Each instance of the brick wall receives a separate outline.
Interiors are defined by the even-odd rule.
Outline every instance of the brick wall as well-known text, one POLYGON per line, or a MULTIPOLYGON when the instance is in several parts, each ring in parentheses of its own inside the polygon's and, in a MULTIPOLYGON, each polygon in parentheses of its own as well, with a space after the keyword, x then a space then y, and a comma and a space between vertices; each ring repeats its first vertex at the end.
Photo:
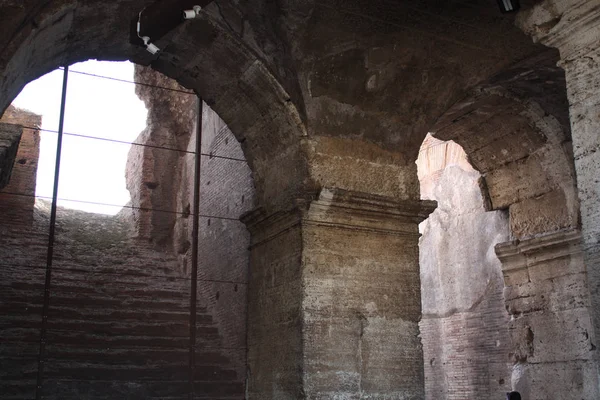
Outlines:
POLYGON ((22 135, 22 128, 18 126, 14 125, 1 123, 0 128, 0 189, 4 188, 9 183, 17 153, 18 146, 22 135))
MULTIPOLYGON (((246 367, 246 323, 249 233, 239 217, 254 207, 254 187, 251 172, 245 160, 241 147, 228 127, 208 106, 204 105, 202 153, 214 156, 203 156, 201 164, 200 201, 200 213, 198 261, 198 298, 201 305, 209 309, 223 339, 223 347, 229 349, 228 354, 237 369, 240 382, 245 381, 246 367), (233 158, 234 160, 219 157, 233 158)), ((193 208, 193 187, 194 159, 190 155, 186 159, 183 171, 183 182, 179 195, 179 211, 193 208)), ((191 239, 192 221, 191 217, 181 216, 175 224, 175 248, 185 248, 181 242, 191 239)), ((179 256, 186 273, 191 267, 191 247, 179 256)), ((191 138, 188 151, 195 151, 195 137, 191 138)))

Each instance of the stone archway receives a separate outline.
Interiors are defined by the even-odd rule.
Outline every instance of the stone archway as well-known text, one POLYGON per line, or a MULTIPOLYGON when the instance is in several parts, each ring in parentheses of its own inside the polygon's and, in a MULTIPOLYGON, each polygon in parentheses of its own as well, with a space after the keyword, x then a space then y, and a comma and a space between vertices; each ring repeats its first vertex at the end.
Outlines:
MULTIPOLYGON (((256 319, 250 320, 253 362, 249 395, 264 398, 333 397, 339 394, 422 397, 419 349, 414 340, 420 315, 418 287, 417 223, 432 210, 432 204, 419 202, 417 174, 413 162, 423 138, 440 117, 478 85, 520 60, 534 57, 545 50, 533 44, 515 26, 512 16, 499 16, 497 8, 485 2, 393 2, 385 0, 352 0, 329 4, 313 2, 225 1, 209 7, 200 19, 182 24, 157 43, 163 51, 156 61, 143 49, 129 45, 130 21, 150 1, 55 0, 35 8, 32 2, 1 1, 3 26, 8 26, 0 62, 0 109, 4 109, 26 82, 60 65, 89 58, 124 59, 151 66, 201 94, 231 128, 243 145, 257 184, 258 204, 264 209, 246 218, 254 236, 252 252, 254 286, 250 290, 256 319), (376 265, 385 274, 368 274, 368 265, 376 265), (390 359, 383 365, 371 364, 382 354, 390 359), (271 358, 264 356, 276 343, 278 352, 271 358), (397 340, 394 331, 401 330, 407 340, 397 340), (334 338, 324 332, 344 333, 334 338), (371 243, 382 251, 374 254, 371 243), (343 345, 352 342, 351 352, 343 345)), ((511 188, 501 188, 496 199, 510 196, 511 188)))
POLYGON ((0 109, 4 110, 27 82, 62 65, 93 58, 108 60, 128 60, 149 66, 195 91, 225 120, 242 143, 249 162, 254 172, 261 205, 277 207, 277 203, 295 197, 306 180, 307 169, 305 161, 299 155, 300 139, 306 132, 299 113, 286 91, 255 51, 208 14, 192 22, 183 23, 158 43, 163 49, 159 57, 154 58, 142 48, 129 44, 129 26, 131 16, 144 7, 144 1, 126 4, 101 5, 91 16, 74 1, 66 1, 56 5, 50 4, 35 15, 35 27, 19 31, 8 42, 1 67, 0 109), (278 165, 277 169, 270 168, 274 162, 278 165), (265 187, 265 180, 272 182, 265 187), (108 26, 104 21, 112 21, 108 26))
POLYGON ((587 277, 582 256, 579 209, 564 72, 556 65, 558 54, 550 49, 537 58, 519 63, 472 91, 471 95, 454 105, 436 124, 433 131, 436 138, 455 141, 464 148, 473 166, 482 173, 489 210, 507 210, 512 241, 496 245, 496 252, 501 262, 504 279, 504 298, 506 309, 511 317, 508 327, 511 341, 512 387, 528 398, 532 396, 555 397, 576 395, 588 399, 595 390, 591 379, 595 367, 588 362, 594 355, 591 316, 587 291, 587 277))

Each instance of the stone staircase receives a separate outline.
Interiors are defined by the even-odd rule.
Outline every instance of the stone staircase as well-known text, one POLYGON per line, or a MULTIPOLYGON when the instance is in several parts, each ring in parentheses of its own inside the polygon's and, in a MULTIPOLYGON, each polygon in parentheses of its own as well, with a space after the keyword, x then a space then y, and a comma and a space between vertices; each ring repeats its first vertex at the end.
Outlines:
MULTIPOLYGON (((52 279, 43 388, 44 399, 188 399, 189 316, 190 278, 183 275, 175 257, 155 251, 147 244, 131 239, 128 224, 119 218, 59 209, 52 279)), ((33 224, 19 224, 19 214, 0 209, 0 390, 2 399, 33 399, 35 394, 48 236, 48 206, 36 207, 33 224)), ((227 349, 223 349, 219 331, 206 307, 199 304, 197 312, 195 390, 197 399, 244 399, 244 379, 227 349)))

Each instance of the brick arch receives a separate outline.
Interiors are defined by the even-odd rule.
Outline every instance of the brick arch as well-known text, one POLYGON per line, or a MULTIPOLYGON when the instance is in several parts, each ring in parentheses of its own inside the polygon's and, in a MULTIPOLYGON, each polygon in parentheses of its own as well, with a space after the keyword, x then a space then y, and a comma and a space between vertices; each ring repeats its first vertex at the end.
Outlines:
POLYGON ((152 57, 144 48, 130 44, 130 18, 151 1, 136 1, 129 4, 103 4, 93 19, 83 18, 76 1, 63 1, 40 9, 34 16, 36 27, 17 30, 5 48, 0 61, 0 110, 4 110, 28 82, 60 66, 90 59, 117 61, 126 60, 149 66, 195 91, 224 119, 242 145, 253 172, 260 204, 275 209, 283 202, 296 196, 306 181, 307 167, 305 161, 299 154, 300 140, 305 134, 305 128, 299 113, 285 89, 267 67, 259 55, 237 36, 226 29, 208 13, 193 21, 184 22, 155 43, 163 50, 158 57, 152 57), (111 28, 105 29, 106 20, 111 22, 111 28))

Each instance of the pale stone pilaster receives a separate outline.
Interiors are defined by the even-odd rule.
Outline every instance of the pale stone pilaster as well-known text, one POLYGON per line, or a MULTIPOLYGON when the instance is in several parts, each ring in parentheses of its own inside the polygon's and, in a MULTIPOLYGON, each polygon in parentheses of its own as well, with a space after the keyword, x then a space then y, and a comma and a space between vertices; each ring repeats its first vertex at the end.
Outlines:
POLYGON ((496 253, 501 261, 505 284, 504 292, 507 310, 511 316, 509 327, 513 348, 512 358, 514 363, 512 378, 513 388, 521 392, 525 399, 556 399, 563 398, 592 400, 598 398, 598 383, 594 353, 593 330, 588 289, 586 283, 586 272, 581 244, 581 234, 577 231, 555 233, 533 239, 500 244, 496 246, 496 253))
POLYGON ((418 324, 421 314, 418 245, 418 225, 435 207, 435 201, 403 201, 360 193, 324 188, 312 202, 300 202, 292 211, 269 216, 256 211, 245 218, 252 235, 249 311, 249 399, 295 399, 424 398, 423 363, 418 324))

